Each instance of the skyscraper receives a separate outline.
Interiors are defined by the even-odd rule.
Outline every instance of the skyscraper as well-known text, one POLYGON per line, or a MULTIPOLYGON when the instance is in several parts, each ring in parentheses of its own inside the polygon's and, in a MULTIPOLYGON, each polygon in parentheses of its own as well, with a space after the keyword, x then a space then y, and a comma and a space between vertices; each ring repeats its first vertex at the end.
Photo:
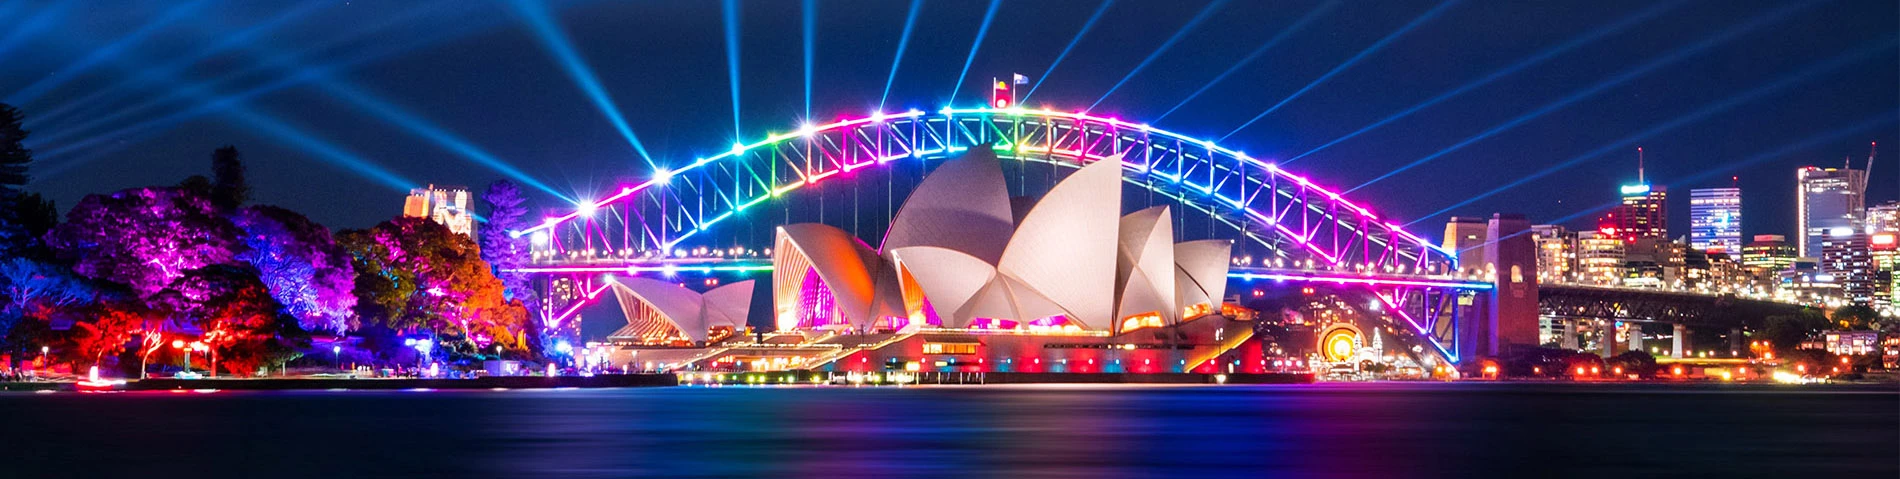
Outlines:
POLYGON ((1664 186, 1639 183, 1640 184, 1621 186, 1622 204, 1614 208, 1600 220, 1598 226, 1600 231, 1632 242, 1641 238, 1663 238, 1668 237, 1666 205, 1666 190, 1664 186))
POLYGON ((1860 305, 1872 305, 1877 288, 1874 263, 1868 234, 1850 230, 1842 234, 1829 235, 1821 240, 1823 254, 1821 268, 1826 276, 1831 276, 1837 284, 1841 285, 1842 293, 1849 302, 1860 305))
POLYGON ((1538 271, 1541 283, 1560 283, 1570 281, 1575 270, 1577 234, 1560 225, 1533 225, 1531 229, 1538 256, 1538 271))
POLYGON ((1705 251, 1740 252, 1742 232, 1741 189, 1733 187, 1692 189, 1690 193, 1690 244, 1693 249, 1705 251))
POLYGON ((1845 235, 1860 230, 1860 221, 1865 209, 1864 195, 1867 171, 1848 168, 1823 168, 1808 166, 1797 170, 1798 249, 1803 257, 1818 258, 1822 256, 1822 243, 1832 234, 1845 235))
POLYGON ((469 209, 470 195, 466 188, 449 186, 428 185, 429 187, 412 189, 404 203, 403 216, 409 217, 426 218, 448 227, 454 233, 473 236, 473 216, 469 209))

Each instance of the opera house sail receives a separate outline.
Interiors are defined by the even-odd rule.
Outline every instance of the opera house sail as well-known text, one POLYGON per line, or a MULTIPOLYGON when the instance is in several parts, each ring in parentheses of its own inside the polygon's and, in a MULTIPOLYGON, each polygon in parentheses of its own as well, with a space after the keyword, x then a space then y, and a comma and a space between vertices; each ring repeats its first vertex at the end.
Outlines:
POLYGON ((775 244, 773 287, 775 323, 779 330, 823 330, 868 333, 930 327, 984 329, 1123 331, 1176 324, 1189 316, 1219 311, 1231 243, 1222 239, 1175 244, 1170 211, 1165 205, 1121 215, 1121 157, 1104 158, 1081 166, 1020 213, 1013 207, 996 153, 990 148, 972 148, 967 154, 948 160, 926 178, 903 203, 878 249, 838 228, 817 224, 793 224, 778 228, 775 244))

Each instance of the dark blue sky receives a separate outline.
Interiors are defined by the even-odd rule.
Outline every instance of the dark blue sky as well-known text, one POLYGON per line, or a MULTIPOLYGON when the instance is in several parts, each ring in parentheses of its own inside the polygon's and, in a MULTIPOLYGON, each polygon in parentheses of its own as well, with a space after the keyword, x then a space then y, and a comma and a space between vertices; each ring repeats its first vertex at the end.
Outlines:
MULTIPOLYGON (((1891 0, 1838 0, 1807 5, 1785 2, 1460 2, 1420 21, 1433 2, 1347 2, 1328 9, 1155 126, 1218 139, 1277 103, 1285 104, 1223 142, 1261 158, 1293 158, 1425 101, 1544 54, 1544 59, 1288 164, 1322 184, 1348 189, 1477 136, 1484 137, 1351 193, 1390 217, 1424 221, 1413 227, 1435 237, 1447 215, 1518 211, 1547 222, 1614 199, 1616 185, 1635 180, 1635 145, 1647 149, 1650 180, 1673 189, 1673 234, 1686 234, 1687 189, 1739 182, 1745 190, 1746 234, 1793 231, 1793 169, 1800 165, 1864 161, 1869 140, 1891 145, 1876 166, 1871 199, 1890 200, 1900 191, 1900 39, 1900 11, 1891 0), (1429 215, 1566 161, 1575 164, 1433 217, 1429 215), (1315 85, 1316 80, 1412 22, 1414 26, 1315 85)), ((0 0, 0 97, 27 110, 42 178, 33 186, 68 207, 86 193, 174 181, 204 170, 213 147, 236 143, 248 158, 258 201, 295 208, 333 227, 363 227, 398 213, 403 185, 418 182, 482 186, 504 174, 469 161, 439 140, 450 134, 566 194, 588 196, 621 178, 646 176, 644 164, 538 39, 518 9, 505 2, 67 2, 0 0)), ((646 147, 663 163, 679 163, 733 143, 733 118, 720 2, 559 2, 552 15, 646 147)), ((1029 103, 1072 111, 1093 104, 1208 3, 1125 0, 1115 3, 1056 69, 1048 67, 1100 4, 1093 2, 1005 1, 972 63, 957 103, 976 104, 988 78, 1016 72, 1046 80, 1029 103)), ((1152 121, 1322 3, 1241 0, 1224 3, 1094 110, 1138 121, 1152 121)), ((877 106, 910 2, 820 0, 811 112, 821 118, 860 115, 877 106)), ((740 9, 740 124, 746 139, 794 127, 806 111, 799 1, 752 1, 740 9)), ((927 0, 890 92, 891 110, 946 105, 989 2, 927 0)))

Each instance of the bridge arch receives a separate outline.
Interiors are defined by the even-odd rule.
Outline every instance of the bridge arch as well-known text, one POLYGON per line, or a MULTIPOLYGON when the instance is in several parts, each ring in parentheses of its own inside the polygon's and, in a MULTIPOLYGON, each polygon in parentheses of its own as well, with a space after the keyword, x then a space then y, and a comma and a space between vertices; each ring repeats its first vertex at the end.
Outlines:
POLYGON ((602 295, 615 274, 746 273, 771 269, 763 250, 710 257, 680 252, 723 247, 706 240, 708 231, 788 195, 854 176, 854 172, 913 161, 924 167, 973 147, 989 145, 1003 158, 1070 168, 1122 154, 1124 182, 1176 201, 1240 232, 1236 242, 1263 245, 1276 257, 1238 266, 1229 276, 1240 280, 1305 281, 1368 286, 1386 309, 1405 321, 1451 363, 1460 361, 1460 312, 1470 308, 1468 294, 1493 288, 1487 282, 1459 279, 1456 255, 1358 203, 1272 163, 1208 141, 1116 118, 1042 109, 946 108, 933 112, 880 113, 823 124, 810 124, 651 174, 645 178, 514 234, 532 236, 535 264, 520 270, 570 278, 542 315, 549 328, 574 327, 565 320, 602 295))
POLYGON ((1124 181, 1175 200, 1239 231, 1249 241, 1267 247, 1280 261, 1311 262, 1322 268, 1438 275, 1456 271, 1456 255, 1378 216, 1371 209, 1273 164, 1213 143, 1145 125, 1094 115, 1038 109, 947 108, 934 112, 879 113, 781 133, 676 167, 655 171, 645 181, 622 187, 610 196, 582 203, 565 215, 546 218, 540 225, 514 233, 535 236, 537 262, 606 264, 672 256, 707 231, 761 204, 816 184, 902 161, 931 162, 977 146, 990 145, 1004 158, 1071 168, 1123 153, 1124 181))

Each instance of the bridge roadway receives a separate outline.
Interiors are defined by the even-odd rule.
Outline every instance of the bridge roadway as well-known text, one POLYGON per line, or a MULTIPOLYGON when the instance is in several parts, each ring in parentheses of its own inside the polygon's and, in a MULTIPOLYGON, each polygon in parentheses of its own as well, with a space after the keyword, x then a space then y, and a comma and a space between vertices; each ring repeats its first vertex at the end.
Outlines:
MULTIPOLYGON (((1672 326, 1670 356, 1682 359, 1687 353, 1685 340, 1692 329, 1727 329, 1729 351, 1743 351, 1742 330, 1750 318, 1797 314, 1809 306, 1778 301, 1746 298, 1734 295, 1653 289, 1564 284, 1544 284, 1539 287, 1540 315, 1559 322, 1564 331, 1560 346, 1575 349, 1579 323, 1593 325, 1601 330, 1613 327, 1611 321, 1627 323, 1639 334, 1628 334, 1627 350, 1643 350, 1643 324, 1668 324, 1672 326)), ((1615 341, 1599 341, 1599 352, 1606 356, 1615 355, 1618 346, 1615 341)))
MULTIPOLYGON (((662 259, 639 258, 633 259, 581 259, 542 264, 521 268, 513 271, 535 274, 623 274, 639 276, 693 274, 735 274, 769 272, 773 267, 769 258, 747 257, 687 257, 662 259)), ((1234 266, 1228 274, 1231 279, 1330 283, 1342 285, 1352 284, 1433 287, 1466 290, 1493 290, 1492 283, 1449 275, 1407 274, 1366 271, 1339 271, 1323 269, 1313 269, 1234 266)))

